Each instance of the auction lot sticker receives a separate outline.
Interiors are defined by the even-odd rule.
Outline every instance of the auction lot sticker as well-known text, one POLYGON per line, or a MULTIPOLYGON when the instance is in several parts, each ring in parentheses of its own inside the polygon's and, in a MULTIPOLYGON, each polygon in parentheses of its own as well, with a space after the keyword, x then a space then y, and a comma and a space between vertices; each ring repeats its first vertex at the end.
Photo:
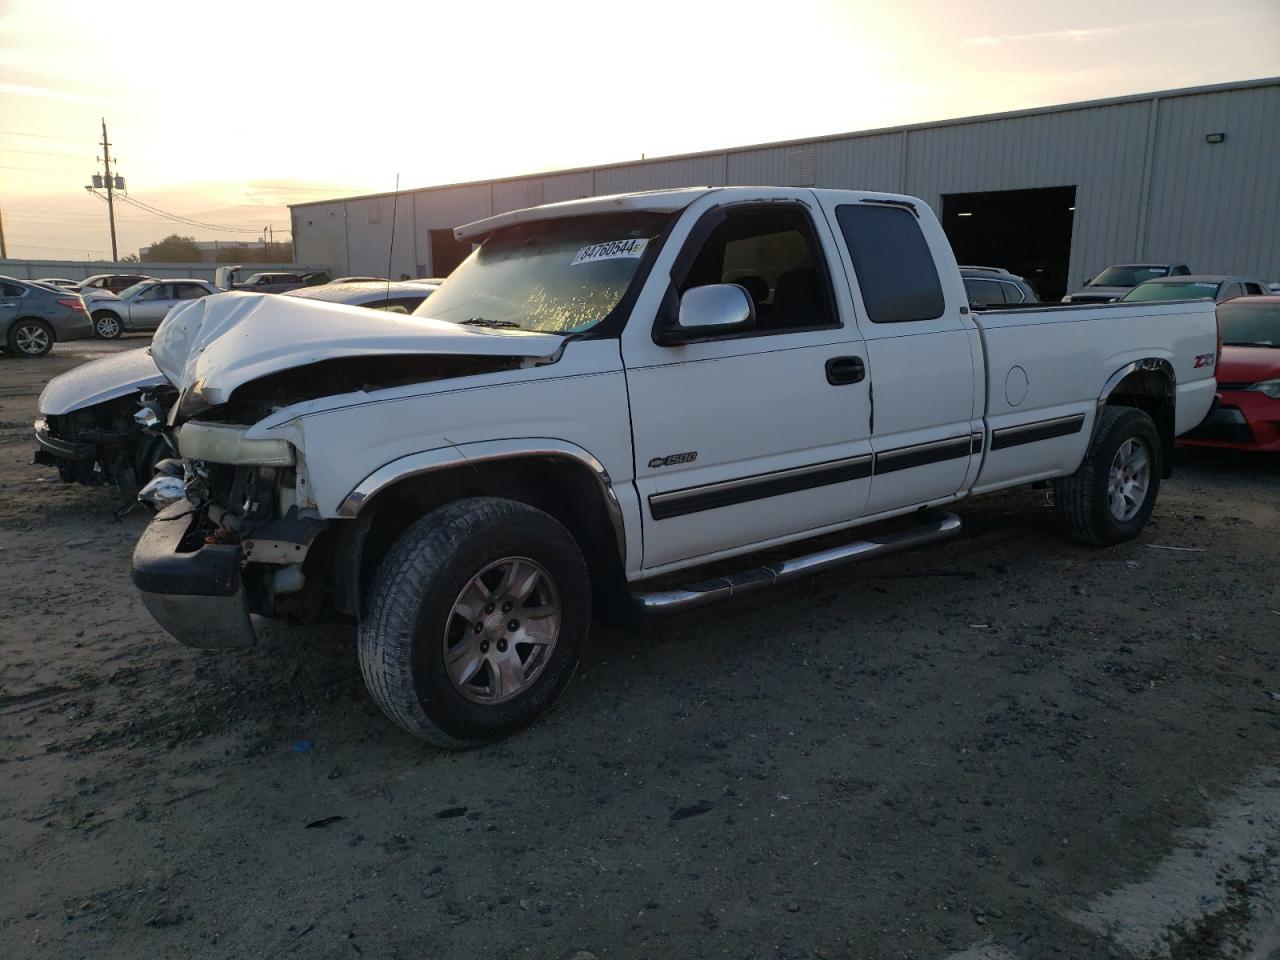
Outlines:
POLYGON ((633 259, 642 257, 648 243, 648 238, 618 240, 585 246, 579 250, 571 264, 576 265, 604 260, 619 259, 633 259))

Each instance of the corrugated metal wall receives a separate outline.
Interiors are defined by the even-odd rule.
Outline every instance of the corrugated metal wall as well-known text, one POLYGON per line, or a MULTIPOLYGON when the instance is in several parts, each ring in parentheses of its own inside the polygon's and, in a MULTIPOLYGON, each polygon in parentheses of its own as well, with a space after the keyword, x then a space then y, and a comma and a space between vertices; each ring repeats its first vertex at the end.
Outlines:
POLYGON ((346 221, 347 201, 338 200, 292 208, 291 213, 295 259, 311 263, 325 264, 333 275, 349 274, 347 262, 346 221))
MULTIPOLYGON (((1072 289, 1110 262, 1186 259, 1197 272, 1232 271, 1280 280, 1280 79, 1234 85, 1205 92, 1181 92, 832 138, 413 191, 408 238, 398 230, 395 273, 431 272, 428 233, 508 210, 588 196, 693 185, 790 185, 881 190, 919 195, 940 214, 943 194, 1075 185, 1076 203, 1069 280, 1072 289), (1206 133, 1226 132, 1224 144, 1205 144, 1206 133), (402 242, 416 250, 415 255, 398 255, 402 242)), ((375 230, 368 213, 369 197, 294 207, 296 256, 304 262, 328 262, 343 273, 384 273, 389 225, 375 230)))
POLYGON ((1149 103, 1140 102, 910 131, 907 136, 907 171, 904 192, 921 197, 940 215, 942 194, 1065 186, 1077 186, 1068 287, 1073 289, 1106 264, 1142 256, 1135 247, 1142 197, 1142 181, 1149 103))
POLYGON ((1238 272, 1268 280, 1280 280, 1280 85, 1159 100, 1158 107, 1146 247, 1156 255, 1185 257, 1195 272, 1238 272), (1221 144, 1206 144, 1205 135, 1220 132, 1227 136, 1221 144))
POLYGON ((346 235, 348 258, 343 274, 347 275, 387 277, 390 262, 392 279, 406 274, 412 277, 419 275, 414 255, 414 240, 413 195, 406 194, 397 199, 388 195, 347 202, 346 207, 346 235), (395 243, 392 249, 391 242, 393 218, 395 225, 395 243))

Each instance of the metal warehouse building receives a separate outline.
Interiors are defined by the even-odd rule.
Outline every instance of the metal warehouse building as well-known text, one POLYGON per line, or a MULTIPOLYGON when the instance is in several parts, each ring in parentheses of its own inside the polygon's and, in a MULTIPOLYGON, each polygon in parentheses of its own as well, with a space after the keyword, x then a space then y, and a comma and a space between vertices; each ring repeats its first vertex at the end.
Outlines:
POLYGON ((1185 261, 1194 272, 1242 274, 1280 281, 1280 78, 1272 78, 670 157, 403 191, 397 201, 394 249, 390 249, 394 195, 380 194, 291 206, 296 260, 328 266, 339 274, 385 276, 391 250, 391 276, 445 276, 470 251, 450 233, 457 225, 512 209, 596 195, 692 185, 778 185, 850 188, 906 193, 926 199, 940 216, 960 262, 1002 266, 1033 280, 1046 300, 1076 288, 1110 262, 1185 261))

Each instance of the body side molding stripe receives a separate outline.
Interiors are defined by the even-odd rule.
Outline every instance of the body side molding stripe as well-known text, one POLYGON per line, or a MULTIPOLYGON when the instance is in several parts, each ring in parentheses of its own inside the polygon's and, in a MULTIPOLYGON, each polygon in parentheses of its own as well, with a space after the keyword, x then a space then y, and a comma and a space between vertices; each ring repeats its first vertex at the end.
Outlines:
POLYGON ((864 455, 694 487, 652 494, 648 498, 652 519, 660 520, 892 472, 968 456, 982 450, 982 434, 973 433, 965 436, 915 445, 881 453, 864 455))
POLYGON ((668 492, 653 494, 649 497, 650 512, 655 521, 828 485, 869 477, 872 473, 873 459, 871 453, 849 458, 668 492))
POLYGON ((874 471, 877 475, 962 457, 969 456, 973 450, 974 440, 971 434, 962 437, 920 444, 876 454, 874 471))
POLYGON ((1018 445, 1075 434, 1082 430, 1085 418, 1085 414, 1082 413, 998 429, 992 433, 991 450, 999 450, 1018 445))

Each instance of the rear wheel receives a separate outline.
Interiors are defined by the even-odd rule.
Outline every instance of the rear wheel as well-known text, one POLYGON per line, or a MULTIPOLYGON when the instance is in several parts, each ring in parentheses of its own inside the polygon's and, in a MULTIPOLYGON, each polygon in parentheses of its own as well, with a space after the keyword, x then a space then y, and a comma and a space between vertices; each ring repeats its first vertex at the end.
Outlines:
POLYGON ((359 654, 362 672, 372 697, 389 717, 407 731, 435 745, 458 750, 508 735, 533 720, 561 695, 577 665, 590 620, 590 582, 582 552, 570 533, 550 515, 519 502, 492 498, 469 498, 440 507, 419 520, 405 532, 378 569, 359 627, 359 654))
POLYGON ((113 313, 105 311, 93 315, 94 332, 97 336, 106 339, 116 339, 122 334, 122 325, 119 317, 113 313))
POLYGON ((8 334, 8 345, 11 351, 23 357, 34 358, 42 357, 49 353, 55 340, 54 332, 48 324, 38 319, 27 318, 16 321, 11 327, 8 334))
POLYGON ((1055 499, 1059 516, 1068 537, 1079 542, 1099 546, 1115 544, 1138 536, 1149 518, 1157 498, 1161 473, 1161 444, 1155 424, 1144 411, 1129 407, 1107 406, 1100 411, 1096 431, 1083 463, 1075 474, 1055 481, 1055 499))

